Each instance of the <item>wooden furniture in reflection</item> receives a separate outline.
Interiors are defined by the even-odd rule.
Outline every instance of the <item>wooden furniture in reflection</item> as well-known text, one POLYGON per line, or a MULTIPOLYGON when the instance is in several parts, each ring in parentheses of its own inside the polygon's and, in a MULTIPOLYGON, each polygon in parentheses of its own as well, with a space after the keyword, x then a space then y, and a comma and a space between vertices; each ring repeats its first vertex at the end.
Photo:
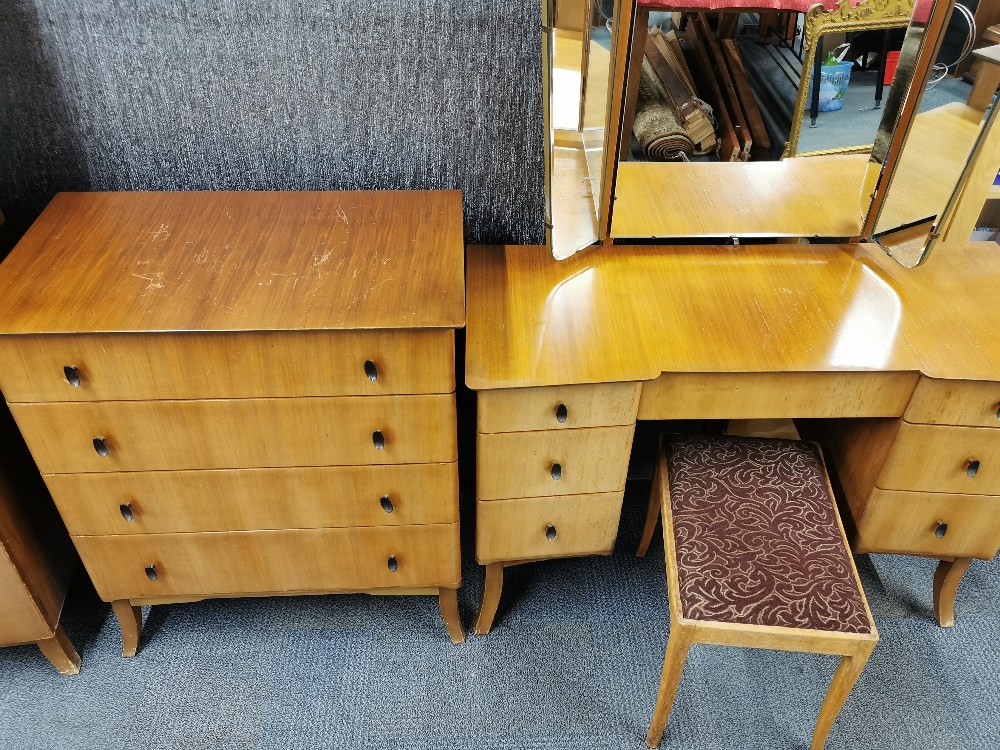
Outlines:
POLYGON ((967 103, 972 107, 980 111, 985 111, 989 106, 1000 85, 1000 44, 973 51, 973 56, 977 63, 978 72, 967 103))
MULTIPOLYGON (((469 252, 466 384, 476 391, 481 410, 477 441, 477 557, 488 566, 486 591, 475 630, 489 632, 502 590, 502 568, 522 561, 611 552, 616 534, 628 452, 636 420, 693 419, 828 418, 818 429, 855 424, 872 431, 903 418, 924 381, 951 389, 955 403, 986 409, 975 394, 997 394, 982 418, 996 421, 1000 392, 1000 349, 993 343, 1000 261, 993 243, 944 245, 918 270, 903 269, 874 245, 805 246, 631 247, 592 250, 560 263, 542 247, 470 247, 469 252), (578 513, 588 514, 573 528, 578 513)), ((849 501, 856 550, 923 555, 943 560, 938 588, 941 623, 949 622, 948 604, 966 557, 992 558, 1000 544, 1000 491, 987 481, 989 465, 1000 461, 990 440, 968 456, 968 443, 949 442, 938 469, 961 483, 970 456, 982 461, 976 492, 919 480, 905 487, 876 479, 849 501)), ((905 438, 909 430, 882 436, 882 449, 920 463, 926 443, 905 438)), ((852 463, 835 463, 831 468, 848 486, 852 463)), ((838 434, 828 430, 819 442, 830 442, 838 434)), ((951 411, 944 424, 961 424, 951 411)))
POLYGON ((662 440, 642 539, 636 554, 644 557, 659 518, 662 514, 670 617, 670 629, 660 686, 646 742, 649 748, 658 747, 671 710, 690 646, 697 643, 840 655, 842 659, 828 690, 814 728, 811 750, 822 750, 832 726, 879 639, 851 554, 818 446, 800 441, 702 436, 662 440))
POLYGON ((139 606, 216 597, 345 592, 434 594, 453 642, 464 639, 455 597, 460 581, 454 381, 454 328, 464 324, 462 214, 459 192, 245 193, 85 193, 57 195, 0 268, 0 386, 101 598, 112 602, 124 635, 123 655, 134 656, 142 627, 139 606))

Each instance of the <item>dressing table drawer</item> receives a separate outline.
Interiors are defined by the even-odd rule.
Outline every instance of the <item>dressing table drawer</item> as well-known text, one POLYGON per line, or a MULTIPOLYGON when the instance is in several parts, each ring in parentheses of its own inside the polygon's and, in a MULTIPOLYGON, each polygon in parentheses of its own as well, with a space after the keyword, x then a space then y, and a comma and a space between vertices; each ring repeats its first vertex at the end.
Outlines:
POLYGON ((915 425, 903 420, 875 485, 880 488, 928 492, 979 495, 1000 494, 1000 430, 982 428, 915 425))
POLYGON ((550 498, 539 497, 477 501, 477 559, 482 564, 593 554, 610 554, 613 550, 620 519, 623 492, 572 495, 550 498))
POLYGON ((904 416, 907 421, 913 423, 968 426, 977 427, 1000 427, 1000 383, 987 381, 942 380, 922 377, 918 383, 904 416))
POLYGON ((455 410, 454 395, 177 401, 11 404, 11 410, 42 474, 129 471, 451 462, 456 460, 455 410))
POLYGON ((449 393, 455 391, 453 331, 420 330, 416 331, 304 331, 221 333, 36 335, 0 337, 0 361, 4 362, 0 388, 9 402, 238 398, 449 393))
POLYGON ((318 529, 113 536, 74 536, 75 544, 99 594, 106 600, 184 597, 193 598, 232 594, 285 594, 310 591, 314 593, 385 588, 456 587, 460 584, 458 523, 437 525, 341 529, 318 529))
POLYGON ((623 491, 625 483, 634 429, 630 426, 533 432, 482 434, 477 435, 477 498, 481 500, 578 494, 583 492, 598 493, 623 491))
POLYGON ((995 556, 1000 546, 1000 498, 989 496, 929 493, 885 490, 876 488, 859 528, 859 546, 869 551, 926 555, 933 557, 965 556, 989 559, 995 556))
POLYGON ((76 536, 221 531, 456 523, 458 519, 458 475, 455 463, 417 465, 328 467, 197 471, 128 472, 101 474, 53 474, 46 477, 47 485, 70 533, 76 536))
POLYGON ((635 422, 640 390, 639 383, 613 383, 607 384, 541 387, 484 391, 479 394, 477 400, 478 432, 485 433, 570 429, 589 427, 631 425, 635 422))

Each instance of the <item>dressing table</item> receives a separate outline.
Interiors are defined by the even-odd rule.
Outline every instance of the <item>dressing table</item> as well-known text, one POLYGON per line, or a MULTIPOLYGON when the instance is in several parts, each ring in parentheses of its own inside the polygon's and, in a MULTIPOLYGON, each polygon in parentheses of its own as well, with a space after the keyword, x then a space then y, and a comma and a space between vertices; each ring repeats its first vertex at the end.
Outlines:
POLYGON ((919 269, 903 269, 875 245, 618 246, 590 250, 558 263, 544 247, 470 247, 467 256, 466 384, 477 393, 477 557, 487 568, 487 584, 475 631, 490 631, 502 589, 504 567, 526 561, 611 552, 616 537, 635 420, 796 418, 803 433, 825 445, 845 496, 854 551, 917 554, 941 559, 933 592, 940 623, 951 624, 955 590, 971 558, 993 558, 1000 544, 1000 349, 990 328, 997 317, 1000 255, 994 243, 945 244, 919 269))

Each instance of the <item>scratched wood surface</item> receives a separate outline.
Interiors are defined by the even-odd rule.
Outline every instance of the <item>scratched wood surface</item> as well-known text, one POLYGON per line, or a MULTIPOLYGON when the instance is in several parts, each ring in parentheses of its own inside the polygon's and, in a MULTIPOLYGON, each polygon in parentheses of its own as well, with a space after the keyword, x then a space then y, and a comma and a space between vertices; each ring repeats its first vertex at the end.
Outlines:
POLYGON ((465 308, 461 193, 457 191, 368 192, 66 193, 58 194, 0 267, 0 333, 207 331, 456 327, 463 325, 465 308))

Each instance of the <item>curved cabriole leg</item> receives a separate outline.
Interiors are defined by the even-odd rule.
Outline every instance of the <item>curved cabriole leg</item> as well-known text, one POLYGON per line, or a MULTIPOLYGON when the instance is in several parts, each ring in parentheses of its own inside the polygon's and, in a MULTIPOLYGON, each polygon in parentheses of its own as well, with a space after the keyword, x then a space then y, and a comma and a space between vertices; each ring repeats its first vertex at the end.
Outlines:
POLYGON ((439 603, 441 614, 449 634, 451 641, 455 644, 461 644, 465 642, 464 628, 460 616, 457 601, 457 589, 440 588, 439 591, 439 603))
POLYGON ((821 708, 815 727, 810 750, 822 750, 833 724, 843 705, 860 675, 876 643, 871 643, 868 649, 852 656, 843 656, 831 683, 821 708))
POLYGON ((503 563, 491 563, 487 565, 485 586, 479 614, 475 626, 475 633, 479 635, 485 635, 489 633, 492 627, 501 596, 503 584, 503 563))
POLYGON ((657 698, 646 740, 648 748, 658 748, 672 708, 692 640, 688 633, 673 623, 669 636, 657 698))
POLYGON ((112 608, 119 622, 123 638, 123 657, 128 658, 135 657, 142 628, 142 616, 140 607, 132 606, 129 600, 119 600, 111 602, 112 608))
POLYGON ((945 627, 954 627, 954 606, 957 589, 973 559, 969 557, 960 557, 951 561, 943 560, 939 562, 934 578, 933 593, 934 610, 940 626, 945 627))
POLYGON ((662 483, 658 466, 654 473, 652 489, 648 505, 644 528, 636 552, 636 557, 643 558, 648 550, 662 509, 662 483))
POLYGON ((62 675, 75 675, 80 673, 81 660, 79 656, 64 631, 61 625, 57 625, 54 633, 51 638, 37 642, 38 647, 44 655, 62 675))

